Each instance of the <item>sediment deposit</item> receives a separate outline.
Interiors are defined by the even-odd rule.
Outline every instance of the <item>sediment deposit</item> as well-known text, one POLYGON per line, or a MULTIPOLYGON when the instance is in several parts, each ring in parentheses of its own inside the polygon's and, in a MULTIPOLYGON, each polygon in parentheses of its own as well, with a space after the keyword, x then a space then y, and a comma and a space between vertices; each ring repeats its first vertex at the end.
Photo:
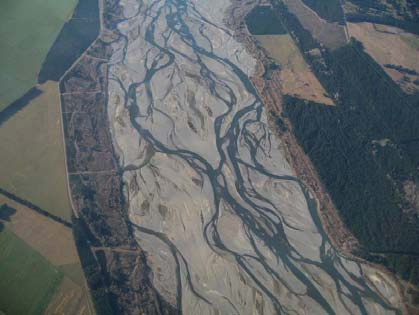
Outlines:
POLYGON ((223 21, 225 13, 230 4, 227 0, 200 1, 186 0, 146 1, 122 0, 117 27, 120 34, 112 43, 112 55, 108 64, 107 107, 114 145, 121 165, 131 224, 139 245, 145 252, 152 271, 152 284, 165 301, 187 314, 398 314, 399 297, 396 287, 380 272, 340 256, 330 245, 317 216, 316 205, 300 180, 293 175, 278 139, 269 128, 264 107, 248 77, 255 71, 256 61, 234 37, 223 21))

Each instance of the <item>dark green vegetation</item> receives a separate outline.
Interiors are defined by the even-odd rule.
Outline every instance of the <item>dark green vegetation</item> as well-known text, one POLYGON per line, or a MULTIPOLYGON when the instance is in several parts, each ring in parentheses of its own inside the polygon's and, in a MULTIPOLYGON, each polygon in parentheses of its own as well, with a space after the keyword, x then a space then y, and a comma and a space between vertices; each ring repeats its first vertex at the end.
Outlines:
POLYGON ((0 269, 2 273, 0 280, 0 309, 7 314, 43 314, 62 278, 63 274, 52 265, 48 261, 15 235, 5 227, 0 233, 0 269))
POLYGON ((65 72, 90 45, 97 37, 99 33, 100 24, 99 19, 99 9, 97 0, 80 0, 77 5, 72 18, 65 24, 49 52, 40 72, 38 79, 41 84, 49 80, 57 81, 63 76, 65 72))
POLYGON ((264 35, 285 34, 286 32, 281 23, 276 15, 269 6, 258 6, 249 13, 246 17, 246 23, 251 34, 256 35, 264 35))
POLYGON ((344 16, 340 1, 341 0, 302 0, 305 4, 315 11, 320 17, 330 22, 337 22, 344 25, 344 16))
POLYGON ((0 112, 0 126, 4 123, 10 118, 29 104, 30 102, 41 94, 42 94, 42 91, 35 87, 31 88, 31 89, 18 99, 12 103, 0 112))
POLYGON ((293 124, 296 137, 312 161, 346 224, 358 239, 363 247, 359 254, 373 261, 380 262, 396 272, 405 279, 418 285, 419 257, 419 222, 417 208, 404 194, 404 186, 408 181, 418 186, 419 180, 416 170, 419 166, 419 94, 408 96, 393 82, 373 59, 363 51, 362 45, 355 41, 335 51, 322 50, 322 57, 314 56, 309 51, 320 46, 301 26, 296 18, 287 11, 285 7, 278 4, 277 9, 287 27, 292 33, 305 57, 329 95, 335 95, 337 106, 333 107, 321 105, 289 97, 283 100, 286 114, 293 124))
POLYGON ((2 232, 4 228, 4 223, 2 222, 10 222, 11 216, 16 213, 16 209, 15 209, 11 207, 6 204, 4 204, 0 206, 0 232, 2 232))
POLYGON ((85 277, 90 289, 95 310, 96 310, 97 314, 113 314, 115 308, 114 301, 106 289, 107 283, 104 282, 109 279, 108 278, 105 272, 100 268, 88 243, 88 240, 95 238, 87 233, 89 231, 83 219, 79 219, 73 218, 73 232, 85 277))
POLYGON ((405 68, 402 66, 401 65, 385 64, 384 66, 387 68, 396 70, 402 73, 408 74, 411 75, 419 75, 419 74, 416 70, 405 68))
POLYGON ((419 34, 419 2, 416 0, 389 0, 385 1, 381 0, 351 0, 351 2, 358 7, 358 12, 348 12, 346 15, 346 19, 351 22, 369 22, 388 25, 398 27, 412 33, 419 34))

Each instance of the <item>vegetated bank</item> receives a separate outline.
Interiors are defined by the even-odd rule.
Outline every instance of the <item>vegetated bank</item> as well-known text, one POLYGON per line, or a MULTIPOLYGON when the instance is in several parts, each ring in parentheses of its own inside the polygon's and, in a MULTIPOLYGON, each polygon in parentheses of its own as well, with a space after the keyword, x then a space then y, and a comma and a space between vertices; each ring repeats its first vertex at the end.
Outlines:
POLYGON ((397 273, 404 279, 414 284, 419 284, 419 259, 418 206, 409 191, 418 191, 419 180, 417 172, 419 165, 419 141, 407 141, 419 138, 419 94, 407 95, 394 83, 371 57, 365 53, 361 44, 353 40, 348 45, 333 51, 329 51, 316 42, 293 15, 289 13, 283 5, 276 3, 275 7, 286 27, 292 33, 305 57, 329 95, 333 95, 338 106, 330 107, 286 96, 284 102, 286 114, 293 124, 296 137, 316 167, 319 174, 347 226, 359 240, 363 248, 357 254, 372 261, 381 263, 397 273), (321 51, 321 56, 310 53, 314 49, 321 51))
MULTIPOLYGON (((103 24, 99 37, 75 63, 60 80, 61 103, 63 112, 64 130, 66 143, 67 165, 72 198, 77 218, 73 217, 73 232, 81 262, 91 293, 95 309, 98 314, 175 314, 179 313, 157 293, 152 285, 152 281, 145 254, 137 245, 128 218, 121 174, 113 146, 110 132, 107 109, 108 82, 107 69, 112 52, 112 41, 118 40, 120 36, 117 26, 124 17, 122 4, 117 0, 103 1, 103 24)), ((50 61, 60 62, 61 58, 55 58, 50 61)), ((54 71, 50 75, 59 76, 54 71)))

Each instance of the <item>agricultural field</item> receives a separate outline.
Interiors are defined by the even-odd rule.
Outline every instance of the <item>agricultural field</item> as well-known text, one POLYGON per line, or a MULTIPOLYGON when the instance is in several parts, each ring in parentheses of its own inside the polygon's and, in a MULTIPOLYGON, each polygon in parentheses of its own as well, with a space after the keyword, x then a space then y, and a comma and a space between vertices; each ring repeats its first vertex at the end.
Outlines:
POLYGON ((0 111, 5 108, 9 104, 17 99, 36 84, 38 74, 41 68, 43 62, 49 50, 64 24, 71 16, 78 0, 2 0, 0 6, 0 40, 1 44, 0 59, 0 66, 2 70, 0 74, 0 111))
POLYGON ((281 22, 276 15, 272 9, 268 6, 258 6, 251 11, 246 17, 246 24, 249 31, 252 35, 273 35, 286 34, 286 31, 283 26, 281 22))
POLYGON ((59 81, 64 74, 79 57, 90 45, 96 39, 99 34, 100 23, 99 22, 99 11, 98 0, 83 0, 78 3, 71 18, 65 23, 53 45, 51 47, 44 61, 38 77, 38 82, 42 84, 48 81, 59 81))
MULTIPOLYGON (((14 239, 18 239, 22 244, 22 260, 27 255, 40 257, 46 265, 60 276, 49 294, 47 299, 43 300, 41 307, 45 314, 91 314, 92 307, 83 273, 73 237, 71 228, 38 213, 0 194, 0 205, 7 205, 9 210, 7 215, 1 213, 4 209, 0 210, 0 219, 3 218, 3 232, 0 232, 0 241, 5 230, 15 238, 7 237, 4 242, 3 246, 14 246, 14 239)), ((35 275, 25 274, 25 277, 14 279, 18 288, 19 283, 37 281, 41 288, 50 286, 47 280, 37 279, 35 275)), ((0 280, 7 270, 0 262, 0 280)), ((4 306, 0 296, 0 310, 4 306)), ((16 257, 17 264, 23 263, 16 257)), ((25 295, 21 295, 22 299, 26 299, 25 295)), ((32 314, 29 312, 21 314, 32 314)))
POLYGON ((70 228, 45 216, 40 214, 29 208, 0 194, 0 206, 6 204, 16 211, 11 217, 9 222, 6 224, 9 230, 10 230, 54 265, 58 266, 79 263, 79 259, 73 238, 72 232, 70 228))
POLYGON ((71 208, 68 196, 63 142, 61 122, 59 92, 57 83, 48 82, 38 88, 43 92, 22 109, 0 125, 0 145, 2 152, 0 159, 0 188, 5 190, 47 211, 68 221, 71 217, 71 208))
POLYGON ((288 95, 307 100, 328 105, 333 105, 333 101, 328 97, 326 92, 318 80, 311 71, 305 61, 290 35, 257 35, 256 38, 268 53, 281 67, 280 79, 283 93, 288 95))
POLYGON ((405 92, 409 93, 413 93, 419 90, 419 36, 414 34, 408 33, 399 28, 388 26, 364 22, 362 23, 348 23, 348 28, 350 35, 360 41, 363 45, 366 51, 386 72, 394 81, 402 87, 405 92))
POLYGON ((302 0, 305 4, 316 12, 319 16, 327 21, 332 22, 337 22, 344 25, 344 17, 343 10, 341 6, 340 0, 324 0, 320 1, 316 0, 302 0))
POLYGON ((44 309, 48 306, 64 274, 55 267, 7 228, 0 232, 0 268, 1 272, 0 283, 0 309, 7 314, 42 314, 44 309))
POLYGON ((345 27, 335 22, 329 22, 322 18, 314 11, 300 0, 283 0, 290 13, 294 14, 298 19, 303 27, 318 41, 330 49, 335 49, 343 46, 348 42, 348 38, 345 27))
POLYGON ((347 21, 354 22, 369 22, 388 25, 398 27, 412 33, 419 34, 419 2, 416 0, 345 0, 343 7, 347 21))
POLYGON ((70 278, 68 277, 64 277, 51 302, 45 312, 45 315, 64 314, 72 314, 77 315, 92 314, 93 305, 92 307, 90 304, 91 303, 88 299, 88 293, 87 289, 81 288, 79 284, 70 278))

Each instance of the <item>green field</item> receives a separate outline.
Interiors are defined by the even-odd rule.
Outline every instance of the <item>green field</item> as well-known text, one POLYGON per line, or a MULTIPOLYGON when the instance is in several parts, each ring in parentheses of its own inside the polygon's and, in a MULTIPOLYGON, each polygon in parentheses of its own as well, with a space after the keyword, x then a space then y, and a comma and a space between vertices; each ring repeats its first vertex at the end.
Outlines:
POLYGON ((71 220, 71 208, 68 196, 62 132, 60 110, 60 103, 58 85, 54 82, 47 82, 39 88, 44 92, 34 99, 24 108, 0 126, 0 146, 2 151, 0 157, 0 188, 5 190, 40 207, 45 210, 66 220, 71 220))
POLYGON ((0 310, 7 314, 23 314, 27 315, 34 314, 43 314, 44 310, 49 304, 64 274, 58 270, 43 257, 35 251, 23 241, 6 228, 0 234, 0 310))
POLYGON ((1 45, 0 56, 0 111, 27 91, 36 83, 38 74, 40 70, 42 63, 65 21, 70 18, 78 0, 2 0, 0 3, 0 41, 1 45))

